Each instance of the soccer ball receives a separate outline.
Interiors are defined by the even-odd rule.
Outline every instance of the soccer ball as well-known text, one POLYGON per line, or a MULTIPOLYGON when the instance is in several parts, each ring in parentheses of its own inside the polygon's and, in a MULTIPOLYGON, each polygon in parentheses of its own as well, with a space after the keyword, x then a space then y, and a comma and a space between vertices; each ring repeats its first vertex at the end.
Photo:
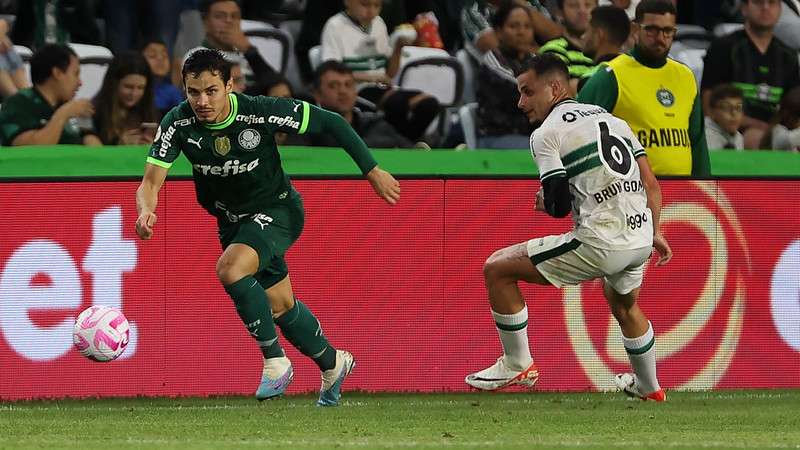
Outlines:
POLYGON ((106 306, 93 306, 84 310, 77 318, 73 331, 73 343, 83 356, 95 361, 106 362, 118 358, 125 350, 129 341, 129 322, 119 309, 106 306))

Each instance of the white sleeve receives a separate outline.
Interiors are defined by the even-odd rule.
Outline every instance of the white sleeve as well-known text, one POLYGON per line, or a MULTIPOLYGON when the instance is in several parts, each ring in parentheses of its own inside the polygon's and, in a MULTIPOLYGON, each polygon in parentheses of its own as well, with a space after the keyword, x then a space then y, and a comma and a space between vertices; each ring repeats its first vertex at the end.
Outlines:
POLYGON ((373 35, 375 39, 376 51, 380 54, 390 58, 393 52, 392 48, 389 44, 389 34, 385 23, 381 17, 377 16, 373 21, 374 32, 373 35))
POLYGON ((337 16, 332 16, 326 23, 322 31, 320 44, 321 46, 320 61, 323 62, 329 60, 333 60, 342 61, 344 57, 343 50, 340 40, 337 37, 335 20, 337 16))
POLYGON ((531 137, 531 153, 537 165, 539 172, 540 181, 544 181, 549 178, 555 176, 566 176, 566 172, 561 159, 559 151, 560 146, 559 142, 559 138, 554 131, 546 130, 540 128, 535 131, 531 137))

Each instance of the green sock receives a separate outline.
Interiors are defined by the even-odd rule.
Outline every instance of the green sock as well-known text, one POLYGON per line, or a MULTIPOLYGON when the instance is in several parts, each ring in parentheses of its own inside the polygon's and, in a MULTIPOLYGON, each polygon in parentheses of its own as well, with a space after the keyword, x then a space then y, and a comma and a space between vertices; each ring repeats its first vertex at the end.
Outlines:
POLYGON ((247 276, 232 284, 225 286, 225 290, 233 300, 238 314, 252 337, 258 342, 264 358, 283 357, 284 353, 280 345, 269 305, 269 301, 263 288, 253 276, 247 276))
POLYGON ((280 327, 286 339, 302 353, 314 360, 321 370, 328 370, 335 367, 336 359, 336 351, 329 343, 322 332, 321 326, 318 320, 304 304, 295 298, 295 306, 276 319, 275 323, 280 327))

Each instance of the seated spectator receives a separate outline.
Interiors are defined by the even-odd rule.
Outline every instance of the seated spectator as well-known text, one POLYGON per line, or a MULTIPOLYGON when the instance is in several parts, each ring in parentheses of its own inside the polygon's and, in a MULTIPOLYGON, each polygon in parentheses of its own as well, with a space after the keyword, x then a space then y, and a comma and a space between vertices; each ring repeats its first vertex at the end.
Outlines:
POLYGON ((410 42, 407 38, 398 38, 393 49, 389 46, 389 36, 385 24, 379 15, 381 8, 382 0, 345 0, 345 10, 329 19, 322 32, 321 61, 333 60, 342 61, 353 70, 354 79, 358 82, 358 95, 373 103, 386 114, 387 121, 411 141, 418 141, 422 139, 427 128, 439 112, 439 103, 435 98, 419 91, 398 89, 390 86, 392 78, 399 72, 402 47, 410 42))
MULTIPOLYGON (((352 70, 341 62, 330 60, 321 64, 317 70, 313 85, 313 95, 318 105, 326 109, 339 113, 353 128, 369 147, 386 148, 407 148, 414 147, 414 143, 400 133, 387 122, 383 118, 380 113, 363 112, 355 107, 357 95, 356 90, 356 81, 352 70)), ((318 134, 312 136, 312 145, 337 147, 336 141, 332 137, 318 134)))
POLYGON ((116 56, 109 66, 100 89, 94 100, 96 112, 94 119, 95 127, 103 143, 107 145, 137 145, 152 144, 155 128, 152 124, 159 121, 155 109, 152 75, 148 63, 141 54, 133 52, 127 52, 116 56))
POLYGON ((540 47, 539 54, 552 53, 558 56, 567 64, 571 80, 570 84, 573 96, 577 93, 579 81, 583 76, 592 71, 595 64, 592 59, 583 53, 584 41, 584 35, 588 28, 592 12, 597 5, 597 0, 558 0, 559 17, 564 27, 564 32, 562 36, 547 42, 540 47))
POLYGON ((100 45, 100 31, 95 20, 94 2, 89 0, 39 0, 20 2, 11 36, 12 41, 20 45, 26 46, 35 50, 47 44, 81 43, 86 44, 100 45))
POLYGON ((32 88, 22 89, 5 101, 0 112, 0 139, 3 145, 45 145, 68 144, 102 145, 100 140, 89 127, 80 129, 78 119, 87 119, 89 124, 95 109, 89 99, 73 99, 81 84, 79 60, 73 50, 62 44, 47 44, 35 52, 30 61, 31 76, 33 84, 32 88))
MULTIPOLYGON (((481 61, 484 53, 498 47, 499 43, 496 31, 492 29, 490 22, 501 0, 467 0, 461 14, 461 25, 464 41, 464 47, 476 61, 481 61)), ((528 0, 519 2, 526 3, 531 18, 538 42, 545 42, 557 38, 563 34, 563 27, 553 21, 549 11, 537 0, 528 0)), ((531 47, 536 44, 532 38, 531 47)))
POLYGON ((778 113, 771 127, 766 134, 761 146, 763 149, 784 150, 796 152, 800 152, 800 86, 793 89, 783 96, 778 113))
POLYGON ((744 116, 742 126, 742 133, 744 137, 744 148, 753 150, 758 148, 780 103, 782 95, 800 84, 800 70, 797 53, 788 47, 775 36, 773 32, 782 10, 781 0, 743 0, 741 8, 745 21, 745 28, 713 41, 705 56, 701 85, 704 107, 709 108, 708 102, 712 88, 720 84, 731 83, 742 90, 744 98, 744 116))
POLYGON ((154 101, 155 107, 161 118, 173 107, 177 105, 184 100, 185 96, 181 90, 171 83, 170 77, 171 71, 171 63, 167 49, 166 44, 158 40, 151 40, 144 45, 142 50, 142 54, 147 61, 154 80, 153 83, 154 101))
POLYGON ((740 150, 744 148, 743 136, 738 130, 741 125, 743 117, 743 96, 741 90, 730 84, 722 84, 717 86, 712 90, 709 101, 710 107, 705 118, 705 132, 707 143, 709 149, 731 149, 740 150))
POLYGON ((622 53, 622 49, 630 35, 631 23, 625 11, 615 6, 599 6, 592 11, 590 23, 584 35, 584 55, 593 59, 594 67, 582 75, 578 82, 578 92, 585 83, 599 70, 607 66, 607 62, 612 60, 622 53))
POLYGON ((505 0, 499 7, 492 19, 492 26, 499 41, 499 47, 486 53, 477 76, 477 144, 479 148, 496 149, 528 149, 530 136, 534 128, 529 122, 526 116, 517 106, 519 95, 517 88, 516 77, 526 71, 528 59, 532 57, 531 46, 533 31, 531 20, 526 8, 509 0, 505 0))
MULTIPOLYGON (((200 4, 200 10, 207 38, 202 43, 202 47, 220 50, 227 59, 232 60, 238 58, 241 62, 241 68, 246 80, 246 94, 257 95, 264 91, 265 87, 275 79, 276 73, 275 69, 266 62, 241 29, 241 10, 238 0, 203 0, 200 4)), ((173 81, 180 71, 182 67, 173 67, 173 81)), ((189 51, 186 56, 194 50, 195 49, 189 51)))
POLYGON ((0 94, 4 99, 15 94, 21 89, 30 87, 22 59, 15 50, 12 42, 8 36, 9 26, 6 20, 0 18, 0 94))

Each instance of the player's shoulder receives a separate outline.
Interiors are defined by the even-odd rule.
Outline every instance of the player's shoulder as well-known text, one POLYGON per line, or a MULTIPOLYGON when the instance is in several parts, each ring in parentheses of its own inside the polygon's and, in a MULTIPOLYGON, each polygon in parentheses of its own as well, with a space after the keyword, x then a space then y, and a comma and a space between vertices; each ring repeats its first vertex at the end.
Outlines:
POLYGON ((162 120, 162 124, 169 125, 178 128, 182 128, 190 126, 196 123, 196 117, 188 102, 184 100, 184 101, 180 103, 167 112, 162 120))

